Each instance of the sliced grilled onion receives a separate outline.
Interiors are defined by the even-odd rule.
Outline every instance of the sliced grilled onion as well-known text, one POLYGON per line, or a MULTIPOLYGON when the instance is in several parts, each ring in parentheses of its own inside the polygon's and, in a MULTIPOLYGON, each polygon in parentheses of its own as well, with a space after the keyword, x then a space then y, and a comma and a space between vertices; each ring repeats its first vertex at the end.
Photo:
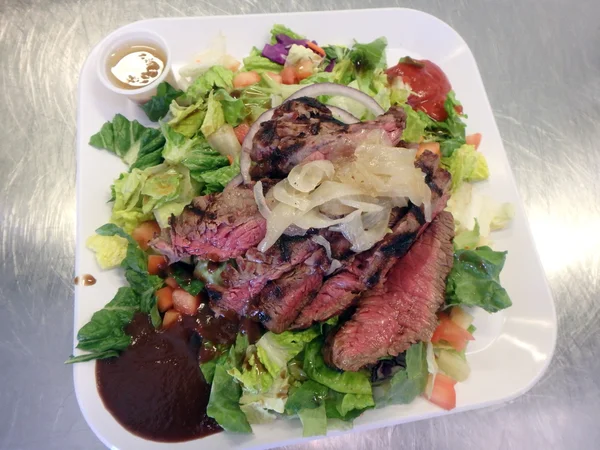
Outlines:
POLYGON ((262 123, 271 119, 273 115, 275 108, 266 111, 260 115, 250 128, 243 142, 240 159, 240 172, 245 184, 249 183, 251 181, 249 172, 251 163, 250 154, 252 147, 253 138, 259 129, 262 123))
POLYGON ((360 103, 376 116, 381 115, 385 113, 384 109, 373 98, 359 90, 350 87, 332 83, 319 83, 317 84, 313 84, 299 90, 293 94, 287 99, 288 101, 302 97, 311 97, 315 98, 322 95, 335 96, 342 96, 350 98, 360 103))
POLYGON ((271 217, 271 211, 267 205, 263 190, 262 182, 258 181, 253 188, 254 197, 260 214, 267 220, 271 217))
POLYGON ((341 121, 346 124, 351 124, 360 122, 360 119, 359 119, 349 112, 341 108, 334 106, 330 105, 326 105, 327 107, 332 113, 335 116, 341 121))
POLYGON ((321 245, 325 250, 327 256, 330 261, 330 265, 329 269, 325 273, 326 277, 334 272, 343 265, 341 263, 339 260, 332 258, 331 246, 329 242, 323 236, 317 235, 311 236, 311 240, 317 244, 321 245))

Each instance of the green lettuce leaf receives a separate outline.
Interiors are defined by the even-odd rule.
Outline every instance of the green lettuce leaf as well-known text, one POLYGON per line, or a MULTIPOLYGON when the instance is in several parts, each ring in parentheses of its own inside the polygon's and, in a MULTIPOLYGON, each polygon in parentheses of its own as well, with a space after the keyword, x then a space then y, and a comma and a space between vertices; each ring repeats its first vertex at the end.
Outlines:
POLYGON ((197 102, 187 106, 181 106, 176 102, 172 102, 170 108, 171 118, 167 123, 173 130, 187 138, 192 138, 199 130, 204 120, 206 113, 206 104, 203 99, 197 100, 197 102))
POLYGON ((414 143, 419 142, 425 133, 426 124, 422 119, 421 121, 421 116, 408 105, 404 104, 402 106, 406 113, 406 125, 402 135, 402 139, 407 142, 411 142, 414 143))
POLYGON ((241 409, 239 404, 239 400, 241 396, 241 388, 234 378, 229 375, 224 365, 216 364, 214 371, 214 375, 212 381, 210 397, 207 407, 207 415, 215 419, 220 426, 227 431, 239 433, 251 433, 252 429, 244 413, 241 409))
POLYGON ((480 240, 480 228, 476 219, 475 224, 473 230, 464 230, 456 234, 453 240, 454 248, 457 249, 472 249, 476 248, 479 244, 480 240))
POLYGON ((369 43, 361 43, 355 42, 348 56, 357 69, 358 73, 365 73, 379 69, 386 68, 387 64, 385 51, 387 46, 387 41, 385 37, 381 37, 369 43))
POLYGON ((201 127, 201 131, 204 136, 207 137, 209 136, 225 124, 225 118, 224 114, 223 107, 219 101, 215 99, 213 92, 209 94, 207 105, 207 112, 201 127))
POLYGON ((202 194, 204 195, 216 192, 221 192, 225 187, 234 177, 238 175, 240 171, 239 162, 237 159, 233 164, 219 168, 215 170, 202 172, 194 171, 191 172, 191 176, 198 182, 203 183, 202 194))
POLYGON ((175 263, 170 266, 171 270, 171 276, 175 279, 177 283, 181 288, 189 293, 194 296, 198 295, 204 287, 204 283, 200 280, 192 276, 192 272, 190 267, 185 264, 181 263, 175 263))
MULTIPOLYGON (((77 348, 99 356, 106 355, 108 351, 121 351, 128 347, 132 338, 125 333, 124 328, 130 322, 134 315, 139 309, 139 298, 131 287, 120 287, 113 299, 102 309, 93 314, 91 320, 80 329, 77 335, 78 343, 77 348)), ((68 363, 76 361, 69 360, 68 363)))
POLYGON ((252 430, 245 414, 241 409, 239 404, 242 393, 242 389, 239 383, 227 371, 234 369, 240 370, 248 344, 248 338, 244 335, 238 334, 235 344, 231 348, 226 358, 221 358, 214 367, 210 396, 207 408, 207 415, 215 419, 226 431, 242 433, 251 433, 252 430))
POLYGON ((424 392, 427 383, 428 371, 426 356, 426 345, 420 342, 411 346, 406 353, 406 368, 397 372, 391 379, 374 389, 375 400, 377 407, 382 407, 387 405, 396 403, 405 404, 411 403, 417 396, 424 392))
POLYGON ((285 412, 290 415, 296 414, 303 409, 312 409, 318 407, 324 402, 328 392, 328 388, 312 380, 307 380, 298 387, 291 390, 285 405, 285 412))
POLYGON ((351 372, 337 371, 327 366, 324 361, 321 352, 323 343, 322 339, 316 339, 308 344, 305 350, 304 365, 304 369, 309 378, 338 392, 355 394, 368 395, 372 395, 371 385, 367 373, 363 372, 351 372))
POLYGON ((128 241, 120 236, 103 236, 95 234, 86 239, 86 246, 90 249, 95 252, 95 256, 98 263, 103 270, 110 269, 119 266, 125 257, 127 252, 128 241))
POLYGON ((278 334, 272 332, 268 332, 263 335, 256 344, 258 357, 267 370, 273 378, 278 377, 282 371, 286 369, 287 363, 302 351, 309 342, 316 338, 319 334, 318 330, 314 327, 303 331, 296 332, 288 331, 278 334))
POLYGON ((440 122, 434 120, 422 111, 417 111, 421 119, 426 125, 426 140, 440 142, 440 149, 443 157, 449 157, 459 148, 465 144, 465 132, 466 126, 462 119, 467 116, 456 113, 456 107, 460 105, 453 91, 450 91, 444 103, 444 108, 448 115, 447 120, 440 122))
POLYGON ((173 100, 182 95, 183 91, 176 89, 167 82, 163 82, 158 85, 156 94, 146 103, 141 107, 151 121, 156 122, 165 116, 169 111, 169 106, 173 100))
POLYGON ((184 135, 177 132, 166 123, 161 123, 161 129, 166 139, 166 143, 163 150, 162 154, 166 162, 172 165, 180 163, 194 148, 203 148, 207 145, 205 139, 201 136, 190 139, 186 138, 184 135))
POLYGON ((473 145, 463 145, 453 152, 451 156, 443 157, 441 161, 443 166, 449 171, 452 176, 452 184, 451 191, 454 192, 466 181, 480 181, 489 178, 489 169, 485 158, 482 153, 477 151, 473 145))
POLYGON ((221 66, 213 66, 194 81, 190 87, 186 91, 185 96, 187 101, 194 103, 201 99, 206 98, 210 92, 214 89, 222 88, 229 92, 233 89, 233 82, 234 74, 232 71, 221 66))
POLYGON ((127 164, 131 167, 147 167, 161 163, 161 158, 160 151, 164 145, 165 141, 159 130, 151 128, 146 128, 137 121, 130 121, 121 114, 117 114, 111 122, 107 122, 102 126, 101 130, 90 138, 89 144, 97 148, 105 149, 114 153, 118 156, 127 164))
POLYGON ((319 407, 311 409, 303 409, 298 412, 298 414, 303 426, 303 437, 318 436, 327 434, 327 420, 325 404, 321 404, 319 407))
POLYGON ((260 73, 268 71, 271 72, 278 73, 282 71, 284 67, 283 65, 274 62, 264 57, 260 55, 251 55, 243 59, 243 69, 247 71, 256 71, 260 73))
POLYGON ((293 39, 304 39, 304 36, 298 34, 293 31, 285 26, 281 24, 276 24, 272 26, 271 32, 271 39, 270 43, 275 45, 276 41, 276 36, 280 34, 284 34, 293 39))
POLYGON ((247 114, 243 101, 238 98, 233 98, 227 91, 220 89, 215 92, 215 99, 218 100, 221 104, 225 121, 229 124, 234 127, 240 124, 245 118, 247 114))
POLYGON ((499 276, 505 262, 507 252, 497 252, 485 246, 470 250, 456 250, 454 256, 454 265, 447 280, 446 291, 446 303, 450 305, 478 306, 491 313, 504 309, 513 305, 506 291, 500 284, 499 276))

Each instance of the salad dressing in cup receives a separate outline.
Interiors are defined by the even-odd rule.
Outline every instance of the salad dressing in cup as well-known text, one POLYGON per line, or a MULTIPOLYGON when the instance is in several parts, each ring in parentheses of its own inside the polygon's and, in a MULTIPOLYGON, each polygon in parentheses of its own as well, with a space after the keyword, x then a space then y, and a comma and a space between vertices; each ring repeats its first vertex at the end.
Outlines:
POLYGON ((97 67, 98 75, 104 86, 113 92, 122 95, 139 104, 147 102, 155 94, 160 83, 166 81, 175 86, 176 84, 171 68, 171 57, 169 48, 164 39, 157 34, 149 31, 130 31, 111 35, 102 45, 97 67))

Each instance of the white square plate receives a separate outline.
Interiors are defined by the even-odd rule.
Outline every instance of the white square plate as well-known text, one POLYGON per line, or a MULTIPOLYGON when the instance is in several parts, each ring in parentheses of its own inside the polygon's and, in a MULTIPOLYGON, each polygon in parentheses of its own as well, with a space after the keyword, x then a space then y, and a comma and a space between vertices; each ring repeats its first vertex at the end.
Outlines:
MULTIPOLYGON (((467 382, 457 384, 457 412, 508 401, 524 393, 539 379, 551 359, 556 339, 556 317, 553 303, 486 93, 474 58, 466 43, 450 26, 430 15, 410 9, 379 9, 350 11, 263 15, 152 19, 134 23, 119 29, 136 30, 149 29, 163 36, 171 47, 174 72, 195 54, 205 49, 212 38, 220 32, 226 36, 229 53, 241 58, 255 45, 260 48, 267 41, 272 24, 281 23, 322 44, 351 44, 352 40, 367 42, 383 35, 388 39, 388 64, 393 65, 404 55, 433 60, 446 72, 468 116, 468 131, 483 133, 481 150, 487 158, 491 173, 489 181, 478 184, 477 188, 498 200, 512 202, 516 208, 516 215, 509 229, 495 233, 495 249, 508 250, 507 262, 501 279, 514 304, 511 308, 492 316, 482 311, 476 314, 476 341, 469 346, 469 362, 473 372, 467 382)), ((77 231, 76 274, 92 273, 98 280, 94 286, 75 288, 75 332, 90 319, 91 315, 111 299, 124 280, 118 271, 100 272, 92 253, 85 246, 85 239, 110 218, 109 187, 125 166, 109 152, 96 150, 88 145, 89 137, 117 113, 149 125, 142 111, 136 105, 109 91, 100 83, 95 70, 99 51, 97 46, 89 56, 81 72, 79 88, 77 152, 77 231)), ((254 426, 254 435, 244 436, 221 433, 196 441, 173 444, 165 444, 144 440, 123 429, 104 407, 96 388, 94 362, 74 365, 75 390, 82 412, 92 429, 108 447, 124 449, 264 448, 292 444, 302 440, 299 420, 281 420, 269 425, 254 426)), ((355 421, 354 430, 377 428, 442 415, 448 413, 420 398, 413 403, 368 411, 355 421)))

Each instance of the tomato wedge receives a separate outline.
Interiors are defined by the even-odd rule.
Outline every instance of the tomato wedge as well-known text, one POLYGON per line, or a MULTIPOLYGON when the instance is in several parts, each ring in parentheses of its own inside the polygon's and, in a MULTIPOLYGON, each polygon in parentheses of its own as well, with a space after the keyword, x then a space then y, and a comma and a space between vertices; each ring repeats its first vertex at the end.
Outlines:
POLYGON ((430 395, 425 397, 431 402, 446 410, 450 410, 456 407, 456 396, 455 387, 456 381, 442 373, 437 373, 434 379, 434 375, 430 374, 428 382, 428 389, 425 391, 430 391, 430 395), (434 386, 431 386, 432 382, 434 386))
POLYGON ((477 150, 482 140, 482 136, 481 133, 474 133, 476 134, 467 135, 466 138, 466 144, 469 145, 474 145, 477 150))
POLYGON ((159 275, 162 271, 166 269, 168 265, 167 257, 160 255, 148 255, 148 270, 149 274, 154 275, 159 275))
POLYGON ((444 313, 440 313, 439 316, 440 322, 433 334, 431 341, 432 343, 436 343, 440 341, 444 341, 450 344, 455 350, 460 351, 465 350, 468 341, 474 340, 474 336, 466 330, 462 328, 450 319, 448 315, 444 313))

